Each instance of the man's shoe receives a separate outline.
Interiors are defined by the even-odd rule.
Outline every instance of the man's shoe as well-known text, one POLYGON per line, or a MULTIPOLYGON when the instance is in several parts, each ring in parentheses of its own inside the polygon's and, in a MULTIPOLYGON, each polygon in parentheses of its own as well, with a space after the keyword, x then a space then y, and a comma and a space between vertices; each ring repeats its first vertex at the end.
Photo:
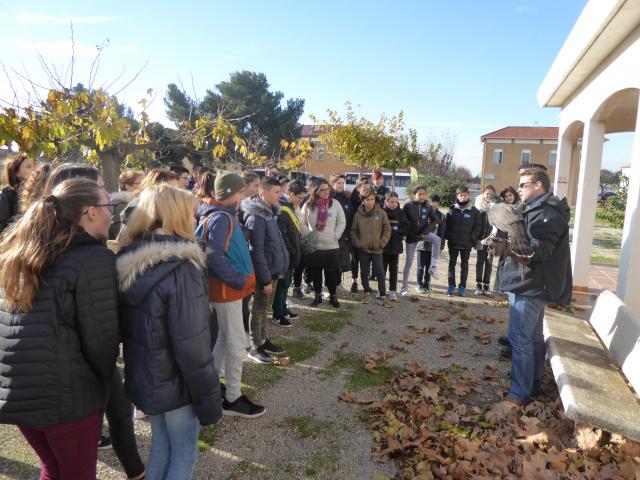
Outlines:
POLYGON ((282 327, 289 328, 292 326, 291 322, 287 319, 283 317, 284 318, 279 318, 274 316, 272 319, 272 323, 275 325, 281 326, 282 327))
POLYGON ((511 346, 510 342, 507 336, 500 336, 498 339, 498 343, 503 346, 511 346))
POLYGON ((474 294, 477 296, 481 296, 483 293, 481 288, 479 287, 475 289, 474 294))
POLYGON ((236 416, 244 418, 257 418, 263 415, 266 411, 265 407, 252 402, 244 395, 242 395, 232 403, 224 399, 222 405, 222 414, 228 416, 236 416))
POLYGON ((389 299, 385 297, 382 297, 381 302, 382 306, 386 308, 392 308, 392 307, 391 303, 389 299))
POLYGON ((427 291, 424 287, 420 285, 416 285, 415 289, 417 293, 422 294, 426 293, 427 291))
POLYGON ((500 355, 505 358, 512 358, 512 347, 510 346, 502 346, 500 350, 500 355))
POLYGON ((285 318, 286 318, 289 320, 295 320, 299 318, 299 315, 293 311, 289 309, 288 308, 285 314, 285 318))
POLYGON ((452 297, 455 290, 455 287, 453 286, 449 286, 447 290, 447 296, 451 297, 451 295, 452 297))
POLYGON ((380 299, 381 297, 381 295, 379 291, 376 291, 374 294, 375 299, 380 299))
POLYGON ((339 303, 337 295, 333 294, 335 295, 331 295, 330 298, 329 302, 332 307, 337 308, 341 308, 341 304, 339 303))
POLYGON ((364 292, 361 299, 361 303, 363 304, 367 304, 369 303, 371 298, 371 294, 367 292, 364 292))
POLYGON ((437 280, 438 278, 437 270, 437 266, 433 266, 429 269, 429 273, 430 277, 437 280))
POLYGON ((389 294, 389 299, 392 301, 397 302, 397 295, 395 291, 390 291, 389 294))
POLYGON ((98 446, 98 450, 103 450, 112 448, 112 444, 111 439, 109 436, 103 436, 101 435, 99 439, 98 446))
POLYGON ((483 295, 491 296, 491 292, 489 286, 490 285, 484 285, 482 289, 483 293, 483 295))
POLYGON ((314 300, 313 300, 310 305, 311 307, 315 307, 322 303, 322 298, 321 294, 317 294, 314 296, 314 300))
POLYGON ((265 350, 263 345, 258 347, 252 347, 248 354, 248 358, 257 363, 264 364, 269 364, 273 363, 273 359, 265 350))
POLYGON ((403 296, 405 296, 409 294, 408 288, 403 286, 400 291, 400 295, 403 296))
POLYGON ((314 293, 314 289, 312 285, 310 284, 303 284, 303 288, 302 286, 303 293, 308 294, 314 293))
POLYGON ((269 353, 270 354, 275 354, 279 355, 285 353, 285 349, 272 343, 269 339, 266 339, 264 344, 262 346, 265 352, 269 353))
POLYGON ((356 281, 355 280, 352 284, 350 289, 351 293, 357 293, 358 291, 358 286, 356 281))
POLYGON ((460 297, 464 297, 465 295, 465 288, 463 287, 459 287, 458 290, 458 296, 460 297))
POLYGON ((526 403, 522 401, 511 397, 507 397, 504 401, 505 402, 515 405, 519 407, 522 407, 526 405, 526 403))
POLYGON ((301 299, 304 298, 304 295, 301 288, 299 287, 294 287, 293 289, 292 296, 297 299, 301 299))

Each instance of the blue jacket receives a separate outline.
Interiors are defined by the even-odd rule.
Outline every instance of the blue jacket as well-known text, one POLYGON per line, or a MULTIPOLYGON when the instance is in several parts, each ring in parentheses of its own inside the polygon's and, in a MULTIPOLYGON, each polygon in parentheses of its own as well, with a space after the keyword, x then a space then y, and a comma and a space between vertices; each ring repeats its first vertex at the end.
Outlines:
POLYGON ((245 199, 242 203, 242 209, 245 213, 246 227, 249 232, 250 250, 256 276, 256 284, 264 286, 276 279, 283 277, 288 269, 289 261, 289 256, 277 223, 277 217, 280 210, 279 206, 269 207, 257 196, 245 199))
POLYGON ((120 300, 120 323, 123 334, 125 369, 125 395, 139 408, 149 415, 164 413, 191 404, 201 424, 208 425, 216 423, 221 417, 220 385, 212 354, 213 343, 207 279, 204 268, 206 256, 197 243, 172 236, 155 234, 138 240, 119 254, 116 264, 119 276, 120 300))

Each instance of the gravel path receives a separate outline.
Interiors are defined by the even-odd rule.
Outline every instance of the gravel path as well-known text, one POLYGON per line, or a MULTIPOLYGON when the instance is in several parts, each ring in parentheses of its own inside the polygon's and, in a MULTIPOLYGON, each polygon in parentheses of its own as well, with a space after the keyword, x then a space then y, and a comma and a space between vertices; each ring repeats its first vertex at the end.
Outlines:
MULTIPOLYGON (((442 258, 439 280, 430 294, 404 297, 390 309, 384 309, 375 299, 368 305, 361 305, 358 297, 342 291, 344 309, 337 315, 328 306, 319 311, 300 306, 296 309, 304 315, 288 330, 269 325, 269 331, 275 340, 292 346, 292 363, 285 368, 245 363, 246 392, 267 407, 267 414, 256 421, 225 417, 217 426, 206 429, 194 478, 265 479, 334 478, 353 479, 391 478, 397 473, 392 462, 378 463, 371 457, 372 440, 358 416, 359 406, 342 402, 337 397, 344 392, 359 388, 358 397, 375 395, 375 377, 361 368, 361 356, 378 351, 394 351, 394 356, 388 361, 395 367, 401 367, 405 361, 413 361, 434 370, 454 365, 480 376, 488 363, 498 369, 498 379, 506 379, 510 363, 499 361, 496 338, 506 331, 507 310, 493 298, 473 296, 473 288, 465 299, 445 296, 446 258, 442 258)), ((0 425, 0 478, 37 478, 37 459, 13 427, 0 425)), ((98 477, 102 479, 125 479, 113 451, 99 451, 98 477)), ((136 430, 142 455, 146 459, 150 438, 150 428, 147 419, 136 420, 136 430)), ((493 388, 487 390, 487 402, 497 400, 493 388)), ((469 277, 473 281, 475 270, 471 264, 469 277)))

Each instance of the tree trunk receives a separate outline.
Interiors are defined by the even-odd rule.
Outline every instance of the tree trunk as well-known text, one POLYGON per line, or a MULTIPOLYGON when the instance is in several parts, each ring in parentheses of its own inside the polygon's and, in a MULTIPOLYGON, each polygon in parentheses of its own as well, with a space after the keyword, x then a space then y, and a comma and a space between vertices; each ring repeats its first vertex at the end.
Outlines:
POLYGON ((113 192, 118 191, 118 178, 122 161, 122 157, 115 152, 105 151, 100 153, 102 168, 102 174, 105 184, 106 191, 113 192))
POLYGON ((365 167, 365 162, 363 161, 361 161, 360 165, 360 169, 359 171, 361 177, 364 173, 365 167))
POLYGON ((395 191, 395 184, 396 174, 396 170, 395 166, 392 170, 391 188, 392 191, 395 191))

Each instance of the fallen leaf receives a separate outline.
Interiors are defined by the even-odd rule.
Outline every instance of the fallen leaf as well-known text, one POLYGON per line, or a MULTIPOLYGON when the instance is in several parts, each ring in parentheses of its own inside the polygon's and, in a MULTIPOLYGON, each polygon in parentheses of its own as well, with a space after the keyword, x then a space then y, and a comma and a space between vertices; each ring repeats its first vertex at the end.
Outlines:
POLYGON ((349 403, 356 403, 357 399, 357 397, 355 393, 350 392, 348 393, 342 393, 338 398, 344 402, 349 403))
POLYGON ((278 366, 286 366, 290 364, 290 358, 288 357, 278 357, 280 358, 275 358, 273 362, 273 365, 278 366))
POLYGON ((450 334, 447 332, 446 332, 436 337, 436 340, 440 341, 444 341, 448 340, 452 338, 450 334))
POLYGON ((391 344, 389 348, 390 348, 399 352, 405 353, 409 351, 404 347, 402 345, 395 343, 397 344, 391 344))
POLYGON ((404 335, 399 339, 403 342, 407 344, 414 344, 417 338, 415 335, 404 335))

